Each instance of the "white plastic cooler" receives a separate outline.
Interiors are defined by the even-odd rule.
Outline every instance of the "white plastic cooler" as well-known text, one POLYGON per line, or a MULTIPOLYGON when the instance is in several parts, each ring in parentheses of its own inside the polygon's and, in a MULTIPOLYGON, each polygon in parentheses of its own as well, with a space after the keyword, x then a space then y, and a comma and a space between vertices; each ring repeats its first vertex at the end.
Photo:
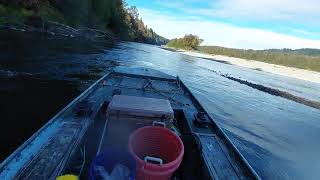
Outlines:
POLYGON ((138 117, 160 118, 164 118, 164 120, 172 120, 174 116, 174 114, 173 110, 169 101, 164 99, 148 98, 138 97, 134 96, 120 95, 115 95, 109 105, 108 109, 108 113, 119 113, 119 115, 140 116, 138 117))
POLYGON ((128 138, 131 133, 138 128, 152 125, 155 121, 159 122, 160 121, 165 122, 167 125, 172 122, 174 117, 174 113, 169 101, 164 99, 146 98, 133 96, 121 95, 115 95, 109 104, 107 112, 108 116, 108 138, 106 142, 114 145, 117 144, 120 146, 125 146, 128 142, 128 138))

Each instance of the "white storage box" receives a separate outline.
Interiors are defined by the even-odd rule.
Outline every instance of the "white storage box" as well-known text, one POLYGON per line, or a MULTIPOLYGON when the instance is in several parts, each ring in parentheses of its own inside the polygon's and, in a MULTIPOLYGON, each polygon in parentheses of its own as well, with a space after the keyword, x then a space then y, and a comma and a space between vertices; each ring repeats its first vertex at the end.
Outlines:
POLYGON ((164 99, 148 98, 132 96, 120 95, 115 95, 109 105, 108 109, 108 113, 118 113, 121 115, 129 115, 142 117, 159 118, 163 118, 163 120, 172 120, 174 116, 174 114, 173 110, 169 101, 164 99))
POLYGON ((125 147, 128 142, 128 138, 131 133, 138 128, 152 125, 154 121, 164 121, 167 125, 171 123, 174 117, 174 113, 169 101, 168 100, 151 98, 147 98, 131 96, 121 95, 115 95, 109 104, 107 113, 108 119, 108 123, 107 138, 105 144, 110 144, 118 146, 125 147))

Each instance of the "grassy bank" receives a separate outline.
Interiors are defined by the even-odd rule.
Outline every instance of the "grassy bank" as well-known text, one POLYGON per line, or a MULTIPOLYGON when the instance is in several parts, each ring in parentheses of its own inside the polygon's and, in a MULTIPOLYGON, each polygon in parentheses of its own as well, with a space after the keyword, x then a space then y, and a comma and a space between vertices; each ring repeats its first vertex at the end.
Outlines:
POLYGON ((304 49, 292 50, 288 49, 260 50, 250 50, 236 49, 228 48, 213 46, 201 46, 197 49, 203 53, 221 55, 252 60, 264 62, 272 64, 282 65, 284 66, 297 68, 309 70, 320 72, 320 50, 312 49, 304 49))
POLYGON ((198 51, 202 53, 217 55, 222 55, 232 57, 245 59, 259 61, 267 63, 285 66, 290 67, 315 71, 320 72, 320 49, 299 49, 295 50, 289 49, 279 49, 257 50, 252 50, 240 49, 228 48, 216 46, 200 46, 202 39, 195 35, 189 34, 181 38, 175 39, 170 40, 166 45, 167 47, 175 49, 194 50, 198 51))

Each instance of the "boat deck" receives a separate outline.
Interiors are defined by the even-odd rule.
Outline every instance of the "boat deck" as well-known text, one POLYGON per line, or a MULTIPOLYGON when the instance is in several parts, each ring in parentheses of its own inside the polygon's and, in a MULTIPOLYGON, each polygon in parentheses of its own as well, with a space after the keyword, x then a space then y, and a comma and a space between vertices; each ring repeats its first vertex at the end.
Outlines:
MULTIPOLYGON (((185 157, 181 166, 180 174, 176 176, 182 179, 193 179, 187 177, 192 166, 197 166, 192 162, 195 157, 201 171, 193 173, 193 176, 203 179, 260 179, 219 127, 210 118, 210 123, 208 127, 198 127, 193 122, 195 113, 205 111, 185 85, 178 79, 172 76, 154 70, 139 68, 135 69, 119 68, 111 73, 104 76, 54 117, 0 165, 0 179, 52 179, 66 172, 74 172, 76 159, 88 166, 91 163, 87 160, 94 158, 95 154, 98 150, 97 143, 102 133, 105 116, 102 109, 107 107, 112 98, 116 94, 163 99, 169 100, 174 111, 176 119, 186 147, 185 157), (188 139, 194 139, 201 148, 188 147, 188 139), (87 156, 83 161, 79 155, 86 156, 84 152, 86 148, 87 156), (83 162, 86 158, 87 162, 83 162)), ((105 137, 102 148, 110 146, 113 138, 105 137)), ((83 173, 82 178, 87 173, 83 173)), ((198 170, 194 167, 194 171, 198 170)))

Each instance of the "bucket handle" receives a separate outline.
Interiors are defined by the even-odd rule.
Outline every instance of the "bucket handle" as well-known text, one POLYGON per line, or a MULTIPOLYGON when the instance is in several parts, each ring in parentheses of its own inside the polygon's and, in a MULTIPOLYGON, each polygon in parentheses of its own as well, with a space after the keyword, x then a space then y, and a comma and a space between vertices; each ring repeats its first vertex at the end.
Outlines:
POLYGON ((154 163, 158 163, 159 165, 163 165, 163 160, 160 158, 158 158, 150 156, 146 156, 144 159, 144 161, 148 163, 149 162, 154 163))
POLYGON ((166 127, 166 126, 165 122, 153 121, 152 127, 153 126, 157 126, 166 127))

